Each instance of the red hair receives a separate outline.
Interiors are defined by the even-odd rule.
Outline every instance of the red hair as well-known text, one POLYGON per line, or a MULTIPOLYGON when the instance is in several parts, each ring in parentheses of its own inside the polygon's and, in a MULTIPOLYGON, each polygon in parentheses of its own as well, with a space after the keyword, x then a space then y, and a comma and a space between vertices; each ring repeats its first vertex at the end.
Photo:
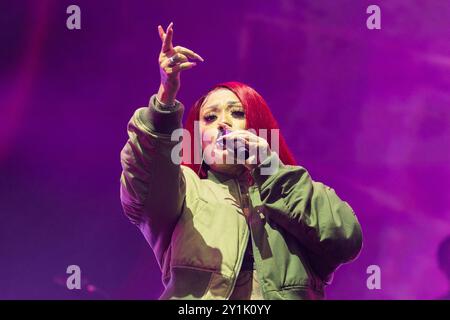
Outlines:
MULTIPOLYGON (((267 129, 267 140, 271 149, 271 129, 279 129, 278 124, 263 97, 251 87, 245 84, 238 82, 224 82, 216 85, 206 94, 196 101, 190 110, 185 124, 185 128, 189 133, 191 137, 184 137, 184 143, 190 143, 190 146, 194 146, 194 140, 196 136, 200 137, 200 133, 194 134, 194 125, 195 121, 199 121, 200 109, 209 93, 217 89, 224 88, 230 90, 238 97, 244 108, 246 121, 246 129, 254 129, 258 134, 260 129, 267 129)), ((295 159, 288 147, 280 131, 279 136, 279 156, 284 165, 296 165, 295 159)), ((200 178, 206 178, 208 167, 205 165, 201 166, 194 161, 194 152, 191 152, 189 161, 181 163, 189 167, 197 173, 200 178)), ((197 144, 201 146, 200 140, 197 144)))

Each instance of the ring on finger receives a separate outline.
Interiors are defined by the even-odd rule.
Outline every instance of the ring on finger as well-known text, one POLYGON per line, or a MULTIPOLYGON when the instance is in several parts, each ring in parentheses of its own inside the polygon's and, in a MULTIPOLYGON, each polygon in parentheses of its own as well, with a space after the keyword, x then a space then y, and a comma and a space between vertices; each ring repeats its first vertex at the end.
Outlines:
POLYGON ((175 55, 169 58, 169 67, 172 67, 176 65, 177 64, 176 57, 175 55))

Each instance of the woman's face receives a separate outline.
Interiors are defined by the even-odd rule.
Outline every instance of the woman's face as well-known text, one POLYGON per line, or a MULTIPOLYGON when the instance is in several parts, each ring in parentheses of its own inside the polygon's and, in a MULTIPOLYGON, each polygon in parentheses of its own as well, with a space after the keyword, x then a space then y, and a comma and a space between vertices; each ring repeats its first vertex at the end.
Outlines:
POLYGON ((199 127, 202 138, 202 148, 206 160, 212 170, 232 175, 241 173, 246 168, 241 164, 226 164, 226 158, 228 150, 223 150, 215 144, 220 128, 232 131, 237 130, 245 130, 246 126, 246 120, 244 108, 236 95, 231 91, 225 88, 221 88, 213 91, 209 94, 201 106, 199 118, 199 127))

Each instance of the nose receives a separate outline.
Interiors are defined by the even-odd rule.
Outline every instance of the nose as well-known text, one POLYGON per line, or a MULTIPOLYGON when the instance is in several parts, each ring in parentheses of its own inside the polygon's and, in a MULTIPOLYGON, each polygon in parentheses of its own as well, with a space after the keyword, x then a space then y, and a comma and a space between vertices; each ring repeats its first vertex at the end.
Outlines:
POLYGON ((230 113, 223 110, 221 111, 219 118, 219 125, 223 126, 226 128, 231 129, 232 126, 233 128, 233 121, 230 113))
POLYGON ((222 112, 222 113, 219 120, 219 130, 224 130, 226 129, 231 130, 232 126, 232 122, 230 118, 226 112, 222 112))
POLYGON ((219 121, 218 130, 220 131, 224 131, 233 129, 232 128, 232 126, 230 122, 226 121, 221 121, 220 123, 219 121))

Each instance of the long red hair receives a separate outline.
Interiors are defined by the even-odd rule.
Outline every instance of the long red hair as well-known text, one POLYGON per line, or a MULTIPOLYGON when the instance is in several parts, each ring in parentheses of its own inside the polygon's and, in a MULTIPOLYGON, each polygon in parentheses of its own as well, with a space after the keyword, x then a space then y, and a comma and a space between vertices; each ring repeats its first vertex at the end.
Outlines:
MULTIPOLYGON (((190 143, 190 146, 194 146, 194 140, 196 136, 200 137, 200 133, 194 134, 194 125, 195 121, 199 121, 200 109, 209 93, 220 88, 224 88, 233 92, 239 99, 245 111, 246 123, 246 129, 254 129, 258 134, 260 129, 267 129, 267 140, 271 149, 271 129, 279 129, 278 124, 263 97, 255 90, 246 84, 238 82, 224 82, 216 85, 212 88, 203 96, 194 103, 193 107, 189 111, 185 125, 185 129, 189 131, 190 137, 184 137, 184 143, 190 143)), ((288 147, 280 131, 279 133, 279 156, 282 162, 287 165, 296 165, 295 159, 288 147)), ((201 166, 194 161, 194 152, 190 152, 190 159, 186 159, 182 164, 189 167, 197 173, 201 179, 207 176, 208 165, 201 166)), ((196 142, 201 146, 200 140, 196 142)))

